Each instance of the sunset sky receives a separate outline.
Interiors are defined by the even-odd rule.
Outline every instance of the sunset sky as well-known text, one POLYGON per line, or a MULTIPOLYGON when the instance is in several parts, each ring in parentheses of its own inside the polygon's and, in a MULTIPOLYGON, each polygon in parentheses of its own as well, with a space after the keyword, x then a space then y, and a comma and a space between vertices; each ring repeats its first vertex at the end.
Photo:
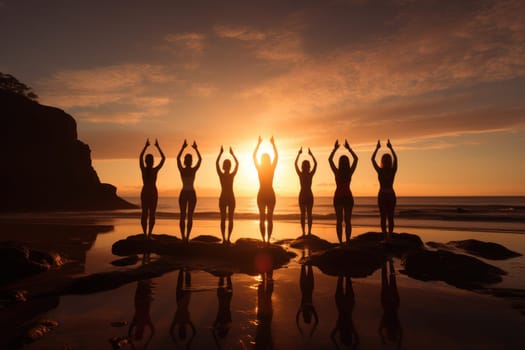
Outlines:
POLYGON ((158 139, 168 159, 158 181, 160 195, 177 195, 181 187, 175 157, 184 139, 196 140, 205 159, 195 181, 198 195, 217 195, 220 185, 215 172, 215 160, 221 144, 235 149, 242 164, 235 184, 236 194, 250 196, 257 192, 257 179, 251 156, 259 135, 265 139, 264 148, 269 149, 269 138, 274 135, 280 155, 275 182, 277 195, 296 195, 300 186, 292 164, 300 146, 311 147, 320 164, 312 186, 316 195, 332 195, 335 185, 327 159, 335 140, 348 140, 360 158, 351 186, 354 195, 376 195, 379 184, 369 159, 377 141, 390 138, 399 156, 399 170, 394 188, 399 195, 525 195, 525 2, 521 0, 464 1, 436 0, 231 1, 132 1, 0 0, 0 72, 11 74, 35 89, 40 103, 62 108, 77 120, 79 138, 90 145, 93 162, 101 180, 116 185, 121 195, 137 195, 142 187, 137 157, 147 138, 158 139))

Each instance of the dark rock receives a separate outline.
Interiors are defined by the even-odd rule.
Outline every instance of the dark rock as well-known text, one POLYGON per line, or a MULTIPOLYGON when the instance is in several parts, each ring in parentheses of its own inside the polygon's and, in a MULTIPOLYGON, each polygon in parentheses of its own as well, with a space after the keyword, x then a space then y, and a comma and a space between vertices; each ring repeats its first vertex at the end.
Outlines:
POLYGON ((385 258, 390 255, 402 256, 408 252, 421 250, 423 247, 423 243, 417 235, 405 233, 394 233, 389 243, 384 242, 384 237, 382 233, 369 232, 352 238, 348 244, 341 247, 332 248, 320 253, 312 254, 305 262, 319 267, 324 273, 336 276, 361 277, 365 277, 371 274, 380 267, 385 258))
POLYGON ((212 243, 219 243, 223 241, 219 238, 214 236, 208 235, 199 235, 194 238, 190 240, 193 242, 197 242, 212 243))
POLYGON ((452 241, 447 243, 447 244, 463 250, 469 254, 488 259, 497 260, 502 260, 511 258, 521 256, 522 254, 512 251, 501 245, 496 243, 490 242, 485 242, 473 239, 467 239, 469 240, 456 241, 452 241))
POLYGON ((14 304, 22 303, 27 301, 28 292, 25 290, 2 290, 4 291, 0 291, 0 309, 10 306, 14 304))
POLYGON ((27 344, 27 343, 31 343, 43 337, 53 330, 58 327, 59 323, 53 320, 41 320, 32 325, 32 327, 27 330, 23 338, 23 342, 27 344))
POLYGON ((0 323, 0 328, 2 331, 0 337, 0 349, 17 349, 21 347, 26 343, 27 331, 39 325, 33 321, 44 313, 57 307, 59 303, 59 296, 55 295, 42 297, 33 297, 24 293, 23 297, 28 299, 26 301, 13 303, 1 310, 0 323))
POLYGON ((72 116, 59 109, 41 105, 24 97, 4 90, 0 90, 0 113, 2 117, 2 127, 3 135, 0 139, 1 160, 0 167, 0 182, 2 197, 0 204, 0 211, 79 210, 131 208, 137 207, 118 197, 114 186, 101 183, 91 163, 89 146, 77 139, 76 123, 72 116))
POLYGON ((148 239, 144 234, 137 234, 126 238, 125 240, 119 240, 112 245, 112 254, 119 256, 126 256, 144 253, 154 253, 168 255, 173 254, 174 250, 183 245, 182 241, 178 237, 167 235, 152 235, 152 239, 148 239))
POLYGON ((307 259, 305 263, 317 266, 323 273, 334 276, 361 277, 365 277, 370 275, 379 268, 384 260, 384 255, 379 251, 374 251, 366 249, 362 249, 350 246, 351 247, 339 247, 330 249, 321 253, 313 254, 307 259))
POLYGON ((392 233, 390 242, 384 242, 384 236, 382 233, 368 232, 355 237, 351 241, 351 245, 367 248, 378 248, 382 247, 388 251, 388 253, 394 254, 400 256, 410 251, 417 251, 423 249, 424 245, 421 239, 418 235, 406 233, 392 233))
POLYGON ((486 284, 491 284, 501 282, 502 278, 501 276, 506 274, 504 271, 496 267, 485 263, 480 260, 470 256, 440 250, 436 251, 426 251, 422 250, 408 253, 403 259, 404 273, 413 278, 425 281, 432 280, 439 280, 458 287, 468 289, 479 288, 486 284))
POLYGON ((110 337, 109 341, 112 346, 112 347, 114 350, 118 350, 128 346, 131 342, 129 338, 130 337, 122 336, 115 336, 111 338, 110 337))
POLYGON ((20 243, 12 241, 7 241, 3 242, 0 242, 0 285, 18 279, 22 278, 42 272, 54 267, 58 267, 62 265, 62 259, 59 254, 51 252, 47 252, 32 250, 20 243))
POLYGON ((111 264, 115 266, 126 266, 135 265, 139 260, 139 259, 138 255, 133 255, 126 257, 112 261, 111 264))
POLYGON ((438 242, 428 241, 430 242, 426 242, 426 245, 432 248, 442 250, 448 250, 446 251, 454 250, 454 248, 444 243, 438 242))
POLYGON ((31 260, 43 264, 47 264, 51 267, 58 267, 63 266, 64 262, 62 258, 59 253, 53 252, 49 252, 30 249, 29 259, 31 260))
POLYGON ((312 235, 300 236, 295 239, 289 242, 290 246, 294 248, 301 249, 309 249, 313 251, 319 250, 323 250, 331 248, 337 245, 337 244, 332 243, 318 237, 318 236, 311 234, 312 235))

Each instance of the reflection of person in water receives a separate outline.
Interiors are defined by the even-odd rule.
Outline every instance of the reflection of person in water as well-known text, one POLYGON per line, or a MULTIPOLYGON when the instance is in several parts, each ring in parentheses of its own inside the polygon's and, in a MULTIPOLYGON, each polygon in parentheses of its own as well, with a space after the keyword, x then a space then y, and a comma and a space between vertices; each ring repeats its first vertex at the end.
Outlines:
POLYGON ((270 140, 274 151, 274 158, 271 162, 270 155, 266 153, 262 154, 260 163, 257 159, 257 153, 263 138, 259 137, 258 142, 253 154, 253 158, 258 174, 260 185, 259 191, 257 197, 257 203, 259 211, 259 220, 260 232, 264 243, 265 239, 265 230, 267 233, 267 238, 266 242, 270 242, 271 235, 273 230, 273 213, 276 201, 275 193, 273 187, 273 179, 275 170, 278 160, 278 155, 273 136, 270 140), (265 221, 267 221, 267 228, 265 229, 265 221))
MULTIPOLYGON (((154 285, 151 279, 137 281, 137 284, 134 301, 135 313, 129 327, 128 336, 131 341, 139 341, 143 339, 146 328, 150 327, 150 334, 148 339, 146 340, 145 347, 146 348, 155 333, 155 329, 151 319, 150 313, 151 303, 153 300, 153 289, 154 285)), ((143 260, 143 264, 149 263, 149 254, 144 254, 143 260)))
POLYGON ((217 291, 217 296, 219 305, 217 313, 216 318, 213 324, 213 333, 215 338, 225 338, 229 331, 232 322, 231 309, 231 302, 233 294, 233 289, 232 285, 231 276, 221 276, 219 280, 217 291), (224 281, 226 277, 226 286, 224 281))
POLYGON ((298 163, 299 158, 302 153, 302 147, 301 147, 295 160, 295 169, 299 177, 300 181, 299 205, 301 214, 301 225, 303 238, 305 235, 305 214, 307 214, 308 226, 308 235, 311 235, 312 221, 312 211, 314 199, 311 188, 312 184, 312 180, 317 168, 317 162, 309 147, 308 153, 312 158, 314 165, 312 170, 310 170, 310 162, 307 160, 303 160, 300 170, 298 163))
POLYGON ((273 349, 273 342, 271 330, 271 326, 273 315, 272 296, 274 284, 272 271, 260 274, 262 279, 258 286, 257 291, 257 326, 255 338, 255 349, 273 349))
POLYGON ((386 347, 400 350, 402 341, 402 329, 398 313, 400 302, 396 281, 395 270, 392 259, 389 259, 388 266, 386 260, 383 264, 381 274, 381 302, 383 309, 383 315, 380 322, 379 331, 383 347, 386 347))
POLYGON ((220 227, 223 240, 223 243, 230 243, 230 239, 233 228, 233 217, 236 204, 233 189, 233 184, 234 178, 237 173, 239 164, 237 159, 231 147, 230 147, 229 151, 235 162, 235 168, 230 173, 231 167, 231 162, 229 159, 225 159, 221 170, 219 163, 221 157, 224 151, 222 145, 220 151, 220 152, 216 160, 216 170, 220 180, 221 186, 221 193, 219 199, 219 204, 221 219, 220 227), (227 239, 225 233, 225 223, 227 213, 228 215, 228 234, 227 239))
POLYGON ((176 291, 176 295, 177 309, 175 313, 174 318, 170 327, 170 333, 173 340, 176 344, 182 343, 186 348, 190 347, 192 341, 195 336, 196 331, 195 327, 190 318, 189 306, 191 295, 191 277, 190 272, 180 268, 177 280, 176 291), (188 337, 188 326, 191 333, 188 337))
POLYGON ((304 263, 301 267, 300 282, 300 287, 302 296, 301 300, 301 304, 297 312, 296 317, 296 324, 302 336, 303 332, 300 325, 300 317, 302 313, 303 322, 308 325, 310 325, 313 317, 314 323, 310 332, 309 336, 311 337, 315 331, 318 324, 318 316, 315 308, 313 304, 314 277, 313 273, 313 269, 311 265, 306 266, 304 263))
POLYGON ((192 147, 196 152, 198 159, 196 165, 192 168, 193 159, 191 154, 187 153, 184 157, 184 161, 182 165, 181 159, 182 153, 188 145, 185 139, 184 142, 177 156, 177 164, 181 177, 183 186, 179 196, 180 216, 180 229, 183 242, 188 242, 192 227, 193 215, 197 200, 194 187, 195 175, 201 164, 202 158, 195 141, 193 142, 192 147), (185 228, 185 222, 187 216, 187 231, 185 228))
POLYGON ((378 197, 378 204, 380 212, 381 229, 385 236, 385 240, 389 241, 394 230, 394 213, 396 202, 396 196, 393 187, 394 178, 397 172, 398 162, 397 156, 389 140, 388 139, 387 146, 393 155, 386 153, 381 157, 381 165, 379 166, 376 161, 376 156, 378 151, 381 146, 379 139, 376 148, 372 155, 372 163, 378 175, 380 186, 378 197), (388 218, 388 230, 387 232, 386 223, 388 218))
POLYGON ((341 343, 354 350, 359 344, 359 339, 352 319, 352 315, 355 304, 355 297, 352 285, 352 281, 350 277, 338 277, 335 298, 336 305, 338 312, 338 316, 335 328, 334 329, 331 334, 332 339, 337 346, 336 334, 339 333, 341 343))
POLYGON ((161 169, 165 161, 165 156, 161 149, 157 140, 155 140, 155 145, 161 156, 161 162, 155 167, 153 167, 154 162, 154 158, 152 154, 147 154, 144 158, 144 154, 147 148, 150 144, 148 139, 139 156, 139 161, 143 182, 143 187, 141 193, 141 204, 142 210, 141 219, 141 223, 144 235, 147 235, 147 239, 151 238, 152 232, 155 222, 155 216, 158 198, 158 194, 156 186, 157 175, 159 170, 161 169), (148 226, 148 215, 149 217, 149 230, 147 230, 148 226))
POLYGON ((336 167, 333 160, 335 153, 340 146, 338 140, 335 141, 334 147, 329 157, 329 162, 332 170, 335 176, 336 188, 334 195, 333 203, 336 213, 336 230, 339 243, 343 244, 342 235, 342 223, 344 217, 346 242, 348 245, 351 235, 352 228, 351 223, 351 216, 354 203, 353 197, 350 188, 350 184, 352 176, 357 166, 358 158, 354 151, 351 148, 347 140, 345 140, 344 147, 349 151, 353 158, 352 166, 350 164, 349 159, 345 154, 339 158, 339 167, 336 167))

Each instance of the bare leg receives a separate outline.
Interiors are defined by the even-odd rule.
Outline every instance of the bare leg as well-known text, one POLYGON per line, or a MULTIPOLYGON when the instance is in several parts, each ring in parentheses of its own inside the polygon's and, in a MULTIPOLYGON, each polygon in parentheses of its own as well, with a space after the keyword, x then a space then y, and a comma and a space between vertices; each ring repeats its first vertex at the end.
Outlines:
POLYGON ((265 208, 263 207, 259 207, 259 226, 261 237, 262 237, 262 241, 265 242, 265 221, 266 217, 265 212, 265 208))
POLYGON ((225 229, 226 211, 226 207, 225 205, 221 205, 220 208, 220 226, 223 243, 226 241, 225 234, 225 229))
POLYGON ((155 210, 150 210, 149 221, 149 231, 148 235, 151 239, 152 233, 152 231, 155 224, 155 210))
POLYGON ((305 234, 305 216, 306 212, 305 207, 302 203, 300 206, 300 220, 302 232, 302 235, 304 238, 305 234))
POLYGON ((312 209, 313 205, 309 204, 307 207, 307 211, 308 227, 308 235, 311 235, 312 223, 312 209))
POLYGON ((380 223, 382 232, 385 236, 386 239, 387 228, 386 230, 386 215, 383 210, 382 212, 381 210, 380 215, 380 223))
POLYGON ((187 228, 187 232, 186 241, 189 241, 189 237, 192 229, 193 217, 194 212, 196 205, 196 197, 194 197, 190 199, 188 205, 188 213, 187 228))
POLYGON ((336 217, 336 231, 338 240, 341 245, 343 243, 342 238, 342 231, 343 211, 343 206, 339 205, 337 205, 336 207, 335 205, 336 217))
POLYGON ((152 235, 152 231, 155 224, 155 219, 157 203, 157 198, 155 198, 149 211, 149 233, 148 235, 150 239, 152 235))
POLYGON ((344 209, 345 232, 346 241, 347 245, 349 243, 352 231, 352 227, 351 220, 352 211, 353 207, 351 206, 346 206, 344 209))
POLYGON ((185 241, 185 225, 187 206, 188 202, 185 195, 181 193, 180 198, 179 196, 180 215, 180 219, 179 224, 181 235, 182 240, 185 241))
POLYGON ((259 191, 257 198, 257 202, 259 213, 259 226, 260 232, 262 239, 263 242, 265 242, 265 222, 266 216, 265 212, 266 208, 266 204, 264 200, 261 198, 261 194, 259 191))
POLYGON ((389 238, 391 238, 392 234, 394 231, 394 213, 393 211, 388 213, 388 226, 389 238))
POLYGON ((230 238, 233 230, 233 226, 234 224, 233 220, 235 205, 231 205, 231 203, 228 207, 228 234, 227 241, 230 242, 230 238))
POLYGON ((146 237, 147 231, 147 224, 148 210, 143 203, 142 209, 141 220, 141 224, 143 232, 143 233, 146 237))
POLYGON ((275 206, 275 202, 268 204, 267 219, 268 226, 267 227, 268 236, 267 241, 269 244, 273 229, 273 213, 275 206))

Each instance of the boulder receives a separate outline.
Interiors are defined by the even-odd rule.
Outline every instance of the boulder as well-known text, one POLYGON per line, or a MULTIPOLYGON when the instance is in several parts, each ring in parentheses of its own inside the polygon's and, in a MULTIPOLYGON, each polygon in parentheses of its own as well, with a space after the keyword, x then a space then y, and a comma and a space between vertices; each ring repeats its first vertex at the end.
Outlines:
POLYGON ((387 256, 402 256, 409 252, 423 250, 423 243, 418 235, 406 233, 393 233, 390 243, 384 242, 384 234, 375 232, 368 232, 352 238, 349 243, 342 246, 337 245, 322 252, 314 253, 310 257, 305 259, 305 263, 316 266, 327 274, 337 276, 360 277, 365 277, 371 274, 380 267, 387 256))
POLYGON ((473 239, 467 239, 469 240, 453 241, 447 243, 447 244, 460 249, 472 255, 488 259, 495 260, 503 260, 515 257, 521 256, 522 254, 512 251, 505 247, 499 244, 491 242, 485 242, 473 239))
POLYGON ((199 235, 192 239, 191 240, 192 242, 196 242, 213 243, 220 243, 223 241, 219 238, 214 236, 208 235, 199 235))
POLYGON ((457 254, 447 251, 440 250, 436 251, 421 250, 408 253, 404 257, 402 263, 405 269, 402 272, 415 279, 426 281, 432 280, 443 281, 449 284, 460 288, 471 289, 480 288, 487 284, 492 284, 501 282, 502 276, 506 274, 503 270, 488 264, 476 258, 461 254, 457 254))
POLYGON ((326 241, 313 234, 310 235, 300 236, 293 240, 289 242, 290 247, 301 249, 308 249, 312 251, 325 250, 333 247, 337 245, 337 244, 326 241))
POLYGON ((37 322, 30 327, 26 332, 23 338, 23 342, 27 344, 38 340, 46 335, 56 328, 57 328, 59 324, 57 321, 53 320, 44 319, 37 322))
POLYGON ((384 236, 382 233, 374 232, 368 232, 355 237, 351 241, 351 245, 357 247, 373 249, 384 249, 389 254, 402 257, 407 252, 420 250, 424 248, 423 242, 418 235, 407 233, 392 233, 390 242, 384 242, 384 236))
POLYGON ((370 275, 379 268, 384 260, 384 254, 380 251, 375 251, 350 246, 348 247, 338 247, 330 249, 320 253, 315 253, 306 259, 305 263, 317 266, 323 273, 334 276, 361 277, 365 277, 370 275))
POLYGON ((58 253, 33 250, 18 242, 12 241, 0 242, 0 285, 22 278, 30 276, 38 273, 43 272, 55 267, 60 267, 63 263, 61 256, 58 253))
POLYGON ((220 240, 214 237, 210 240, 210 236, 201 236, 201 238, 192 240, 188 243, 183 243, 178 237, 166 235, 153 235, 152 239, 148 239, 142 234, 127 237, 126 239, 115 242, 112 247, 113 254, 120 256, 128 256, 136 254, 154 253, 166 257, 170 257, 179 263, 189 264, 210 271, 242 272, 243 273, 256 274, 262 269, 275 269, 287 264, 296 254, 288 251, 278 245, 264 243, 256 239, 241 238, 231 244, 222 244, 220 240))

